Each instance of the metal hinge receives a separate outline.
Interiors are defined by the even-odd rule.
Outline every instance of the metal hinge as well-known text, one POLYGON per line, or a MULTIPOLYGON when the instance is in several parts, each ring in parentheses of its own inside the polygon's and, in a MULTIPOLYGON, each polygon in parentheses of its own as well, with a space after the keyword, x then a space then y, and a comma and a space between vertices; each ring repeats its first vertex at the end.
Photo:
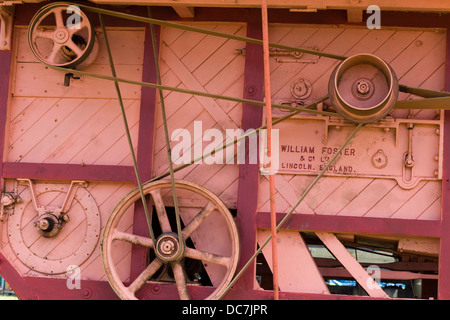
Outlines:
MULTIPOLYGON (((313 56, 310 58, 305 58, 305 54, 300 51, 289 50, 276 48, 269 48, 269 54, 271 57, 275 57, 275 61, 281 63, 301 63, 316 64, 319 60, 321 56, 313 56)), ((244 48, 242 49, 236 49, 235 54, 246 55, 246 49, 244 48)), ((318 48, 312 48, 310 49, 318 51, 318 48)))

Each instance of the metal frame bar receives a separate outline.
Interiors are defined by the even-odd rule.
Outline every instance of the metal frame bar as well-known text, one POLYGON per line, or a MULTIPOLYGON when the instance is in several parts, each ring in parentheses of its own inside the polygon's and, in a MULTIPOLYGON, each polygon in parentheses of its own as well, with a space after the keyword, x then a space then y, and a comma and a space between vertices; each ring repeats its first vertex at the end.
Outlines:
MULTIPOLYGON (((450 192, 450 167, 449 163, 450 157, 450 111, 445 111, 444 118, 444 138, 443 145, 448 147, 443 149, 443 161, 442 192, 442 204, 440 244, 439 263, 438 299, 450 299, 450 273, 448 268, 450 261, 450 248, 449 244, 450 240, 450 197, 448 196, 450 192)), ((446 48, 445 84, 445 89, 450 92, 450 29, 447 29, 446 48)))

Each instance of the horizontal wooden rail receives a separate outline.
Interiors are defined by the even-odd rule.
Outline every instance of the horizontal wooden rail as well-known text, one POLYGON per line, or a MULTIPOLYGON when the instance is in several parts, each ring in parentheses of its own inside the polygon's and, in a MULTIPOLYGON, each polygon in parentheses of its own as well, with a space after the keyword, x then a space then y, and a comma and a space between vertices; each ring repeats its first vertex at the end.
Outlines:
MULTIPOLYGON (((343 216, 304 214, 296 214, 290 216, 282 228, 287 230, 314 231, 318 230, 339 233, 364 233, 394 235, 403 235, 433 237, 440 237, 441 233, 441 220, 423 220, 401 219, 366 217, 343 216)), ((256 227, 263 229, 270 229, 270 212, 258 212, 256 216, 256 227)), ((277 213, 277 220, 281 220, 287 215, 283 213, 277 213)))

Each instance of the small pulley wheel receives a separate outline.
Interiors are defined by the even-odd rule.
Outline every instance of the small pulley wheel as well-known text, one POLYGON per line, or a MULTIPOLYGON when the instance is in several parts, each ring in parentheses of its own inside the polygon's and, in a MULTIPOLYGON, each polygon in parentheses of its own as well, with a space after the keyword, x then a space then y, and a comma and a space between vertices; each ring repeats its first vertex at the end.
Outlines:
POLYGON ((388 115, 397 101, 399 90, 398 80, 392 68, 383 60, 371 54, 358 54, 348 58, 339 64, 334 70, 330 78, 328 89, 331 103, 340 114, 346 119, 356 123, 369 123, 378 121, 388 115))
POLYGON ((69 68, 74 68, 80 65, 87 60, 96 45, 96 41, 94 29, 87 15, 83 12, 75 5, 61 2, 57 2, 44 6, 35 14, 30 23, 28 33, 28 40, 29 46, 34 56, 40 61, 48 65, 69 68))
POLYGON ((114 208, 105 225, 101 245, 101 254, 105 273, 110 284, 119 297, 125 300, 146 299, 156 299, 162 295, 162 287, 166 289, 165 299, 201 299, 210 300, 218 298, 225 291, 236 271, 240 253, 240 245, 237 227, 231 213, 221 200, 209 190, 191 182, 180 180, 175 181, 175 188, 179 202, 179 212, 182 223, 181 234, 178 234, 174 219, 176 215, 173 210, 172 182, 165 179, 144 184, 143 190, 150 213, 155 242, 148 236, 134 234, 133 229, 129 222, 133 220, 130 216, 131 209, 142 208, 141 194, 137 188, 124 197, 114 208), (126 264, 123 259, 129 255, 125 249, 129 244, 146 248, 149 253, 147 265, 135 278, 129 280, 128 269, 122 269, 126 264), (191 288, 199 286, 203 288, 191 292, 191 288))

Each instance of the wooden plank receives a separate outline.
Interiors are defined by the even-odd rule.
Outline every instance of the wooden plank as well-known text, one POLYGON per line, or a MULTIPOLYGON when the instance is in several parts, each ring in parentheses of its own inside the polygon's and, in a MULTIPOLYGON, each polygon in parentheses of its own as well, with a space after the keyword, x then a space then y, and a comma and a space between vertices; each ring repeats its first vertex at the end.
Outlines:
POLYGON ((12 145, 38 121, 43 117, 46 112, 59 102, 60 98, 15 98, 11 100, 11 105, 9 108, 10 112, 8 134, 7 138, 10 146, 12 145), (16 103, 16 101, 28 101, 27 106, 24 106, 20 103, 16 103))
MULTIPOLYGON (((54 150, 42 161, 46 163, 52 162, 59 163, 71 163, 71 160, 89 144, 94 142, 100 150, 100 141, 96 140, 100 133, 117 118, 121 116, 116 100, 107 100, 105 105, 98 107, 98 111, 94 114, 84 123, 78 123, 78 129, 71 135, 65 131, 61 134, 60 145, 57 144, 58 140, 53 140, 54 150)), ((138 102, 135 100, 124 100, 125 109, 128 114, 130 113, 129 109, 137 107, 138 102)), ((90 105, 93 109, 96 106, 90 105)), ((56 134, 53 131, 52 134, 56 134)))
MULTIPOLYGON (((15 97, 54 97, 77 98, 116 98, 117 96, 114 85, 112 81, 82 76, 79 80, 72 79, 69 87, 64 86, 64 73, 49 69, 39 63, 17 63, 17 70, 14 82, 13 92, 15 97)), ((142 77, 142 65, 136 65, 132 67, 128 65, 116 65, 117 76, 126 79, 140 81, 142 77)), ((140 99, 140 90, 138 86, 134 85, 121 83, 120 86, 123 98, 128 99, 140 99)), ((102 75, 110 75, 110 68, 106 65, 93 65, 84 71, 102 75)))
MULTIPOLYGON (((243 46, 244 44, 240 42, 233 40, 227 40, 205 59, 201 61, 200 60, 201 64, 193 71, 193 75, 197 78, 200 84, 204 85, 210 81, 214 77, 218 71, 224 67, 228 62, 240 58, 233 51, 243 46)), ((239 28, 232 34, 244 36, 246 28, 240 25, 235 26, 239 28)), ((241 75, 243 70, 241 69, 241 75)), ((243 61, 242 57, 240 57, 243 61)))
MULTIPOLYGON (((354 9, 367 10, 367 3, 363 2, 350 2, 343 0, 335 0, 326 2, 314 0, 304 1, 300 3, 293 0, 288 0, 280 1, 270 0, 267 7, 274 8, 297 8, 302 9, 309 8, 332 9, 354 9)), ((377 5, 384 10, 405 11, 429 11, 433 12, 437 11, 444 12, 450 11, 445 0, 438 0, 431 3, 423 0, 415 2, 404 0, 394 1, 382 0, 377 2, 377 5)), ((207 6, 230 7, 254 7, 259 8, 260 2, 253 0, 239 0, 235 1, 219 0, 181 0, 176 3, 188 6, 207 6)), ((174 4, 170 1, 156 0, 133 0, 126 3, 138 5, 157 5, 170 6, 174 4)), ((124 1, 118 0, 92 0, 96 3, 107 4, 120 4, 124 1)))
MULTIPOLYGON (((30 118, 36 117, 38 120, 34 122, 33 126, 18 129, 17 132, 23 134, 14 143, 9 145, 9 150, 7 156, 8 161, 19 161, 35 144, 46 136, 48 132, 59 125, 58 120, 64 119, 68 115, 75 110, 78 106, 85 101, 82 99, 66 99, 63 101, 58 101, 58 102, 48 106, 47 111, 38 114, 34 114, 34 110, 29 114, 30 118)), ((45 100, 40 102, 45 104, 45 100)), ((38 113, 40 110, 38 107, 37 109, 38 113)))
POLYGON ((21 178, 25 177, 31 179, 72 180, 103 181, 134 182, 135 180, 134 168, 132 166, 88 165, 83 166, 71 164, 52 164, 32 163, 6 162, 3 165, 3 177, 8 178, 21 178))
POLYGON ((420 188, 424 186, 426 182, 422 181, 424 182, 419 182, 418 186, 412 190, 405 190, 398 186, 396 186, 384 197, 373 206, 365 215, 365 217, 389 217, 400 208, 403 204, 408 202, 415 193, 420 190, 420 188))
MULTIPOLYGON (((256 216, 258 201, 259 169, 259 165, 246 163, 239 166, 239 177, 237 199, 237 213, 236 220, 240 236, 241 246, 241 255, 238 270, 242 268, 252 256, 256 249, 256 216)), ((254 99, 259 101, 263 101, 263 54, 261 46, 254 45, 247 43, 246 48, 244 88, 244 98, 254 99)), ((255 106, 243 104, 242 120, 241 127, 244 131, 250 128, 257 128, 261 126, 262 120, 262 108, 255 108, 255 106)), ((255 262, 243 273, 241 279, 235 284, 245 290, 253 290, 255 286, 255 262)), ((262 39, 261 29, 259 21, 247 24, 247 36, 262 39)))
POLYGON ((442 201, 442 196, 441 196, 435 200, 428 208, 424 210, 424 212, 420 214, 417 218, 417 219, 422 220, 441 220, 442 214, 442 207, 441 209, 442 201))
MULTIPOLYGON (((438 279, 438 275, 430 274, 425 274, 403 271, 379 270, 380 278, 388 280, 403 280, 426 279, 438 279)), ((321 267, 319 269, 323 277, 330 277, 334 278, 339 277, 345 278, 347 277, 351 277, 351 275, 347 270, 343 269, 321 267)))
MULTIPOLYGON (((182 79, 183 83, 187 84, 189 89, 198 91, 203 92, 207 92, 205 89, 198 81, 180 61, 175 55, 171 48, 163 45, 162 52, 162 58, 171 66, 172 70, 176 71, 178 76, 182 79)), ((227 129, 235 129, 236 127, 233 122, 213 99, 198 96, 196 97, 201 104, 210 115, 214 118, 224 131, 227 129)))
MULTIPOLYGON (((112 165, 133 166, 130 147, 126 135, 123 133, 112 145, 109 149, 96 159, 93 164, 100 165, 106 164, 107 165, 112 165)), ((139 122, 130 123, 130 133, 132 141, 133 147, 134 147, 133 151, 136 155, 137 149, 137 139, 139 127, 139 122)))
POLYGON ((398 244, 398 250, 401 252, 405 252, 417 254, 422 255, 428 255, 438 257, 439 253, 440 243, 439 239, 420 238, 404 237, 406 238, 401 238, 398 244))
MULTIPOLYGON (((343 177, 322 177, 316 184, 313 190, 307 194, 304 200, 311 208, 315 209, 338 189, 349 178, 343 177)), ((309 176, 305 177, 301 176, 294 176, 289 182, 296 190, 298 194, 302 194, 309 186, 315 178, 314 176, 309 176)))
POLYGON ((423 32, 416 40, 403 50, 402 53, 390 62, 391 67, 394 69, 399 79, 402 79, 402 77, 410 68, 416 64, 429 53, 431 49, 435 47, 443 38, 444 34, 440 33, 427 32, 423 32))
MULTIPOLYGON (((188 69, 192 72, 194 71, 206 60, 228 41, 226 38, 211 36, 208 35, 196 44, 181 60, 188 69)), ((242 26, 234 24, 231 25, 227 24, 220 24, 214 27, 214 31, 226 33, 230 34, 234 34, 242 28, 242 26)), ((197 77, 198 79, 202 79, 202 77, 197 77)))
MULTIPOLYGON (((33 145, 28 145, 26 149, 22 150, 22 156, 19 161, 30 162, 38 162, 46 159, 50 155, 57 153, 57 149, 59 145, 63 144, 65 140, 76 132, 82 124, 86 122, 98 112, 104 104, 105 101, 96 99, 92 101, 85 100, 80 104, 66 116, 60 117, 54 114, 49 114, 49 121, 52 121, 56 123, 54 127, 41 139, 37 141, 33 139, 33 145)), ((36 130, 46 131, 43 127, 36 127, 36 130)))
POLYGON ((346 216, 355 215, 360 216, 365 214, 364 210, 369 210, 382 198, 397 184, 395 180, 389 179, 375 179, 360 193, 346 206, 337 214, 340 215, 348 215, 346 216))
MULTIPOLYGON (((117 142, 125 139, 125 131, 122 116, 117 116, 114 120, 105 127, 95 136, 93 140, 86 144, 84 148, 73 157, 71 158, 70 163, 99 164, 105 164, 110 165, 119 164, 125 156, 130 155, 130 149, 126 143, 125 147, 122 143, 121 149, 117 147, 117 142), (114 147, 116 154, 111 153, 114 147), (105 154, 109 153, 109 157, 105 154)), ((138 128, 133 130, 133 127, 136 127, 139 116, 138 101, 133 101, 131 104, 125 103, 125 107, 130 106, 127 110, 127 117, 129 122, 130 132, 134 146, 136 147, 136 142, 138 135, 138 128)))
POLYGON ((407 202, 392 215, 390 216, 393 218, 407 218, 412 219, 416 218, 426 210, 433 202, 440 197, 441 193, 441 183, 439 182, 429 181, 407 202))
MULTIPOLYGON (((170 46, 173 52, 178 59, 182 58, 191 51, 193 47, 194 47, 203 39, 207 37, 207 35, 200 33, 195 32, 183 31, 182 35, 170 44, 170 46)), ((202 28, 212 30, 214 29, 216 25, 212 23, 202 23, 201 26, 202 28)), ((163 34, 161 48, 161 53, 164 57, 163 49, 167 44, 165 41, 163 34)), ((188 25, 193 25, 192 23, 188 23, 188 25)))
POLYGON ((368 295, 372 297, 383 298, 387 298, 389 297, 366 271, 341 243, 334 234, 326 232, 316 232, 316 234, 324 244, 330 251, 339 261, 344 267, 355 279, 361 287, 365 290, 368 295))
MULTIPOLYGON (((385 218, 374 218, 347 216, 315 215, 307 214, 293 214, 281 229, 308 231, 325 231, 337 233, 362 233, 384 235, 405 235, 429 237, 439 237, 441 233, 441 221, 435 220, 399 219, 385 218)), ((257 212, 256 225, 259 228, 270 228, 270 216, 269 212, 257 212)), ((277 221, 281 221, 284 217, 286 213, 277 213, 277 221)))
MULTIPOLYGON (((290 185, 286 180, 287 175, 275 175, 275 181, 276 197, 284 199, 281 203, 287 204, 291 207, 293 207, 302 194, 304 192, 299 192, 290 185)), ((297 207, 294 212, 298 213, 313 214, 314 212, 307 202, 303 201, 297 207)), ((263 181, 265 182, 260 186, 260 191, 261 199, 268 199, 269 194, 267 181, 263 181)), ((258 210, 264 211, 268 208, 269 202, 267 201, 260 206, 258 210)), ((278 212, 283 212, 279 206, 277 209, 278 212)))
POLYGON ((316 214, 334 215, 338 213, 346 206, 363 190, 374 180, 370 178, 358 178, 356 179, 349 179, 342 184, 334 193, 327 198, 327 200, 317 207, 315 210, 316 214))
MULTIPOLYGON (((299 233, 294 231, 282 231, 277 234, 278 259, 279 269, 279 283, 280 291, 289 292, 317 293, 322 294, 330 294, 327 286, 314 260, 311 255, 307 246, 299 233)), ((269 242, 262 250, 264 256, 271 270, 273 269, 272 250, 272 242, 269 242)), ((270 235, 270 230, 258 230, 257 235, 258 243, 261 245, 270 235)))

